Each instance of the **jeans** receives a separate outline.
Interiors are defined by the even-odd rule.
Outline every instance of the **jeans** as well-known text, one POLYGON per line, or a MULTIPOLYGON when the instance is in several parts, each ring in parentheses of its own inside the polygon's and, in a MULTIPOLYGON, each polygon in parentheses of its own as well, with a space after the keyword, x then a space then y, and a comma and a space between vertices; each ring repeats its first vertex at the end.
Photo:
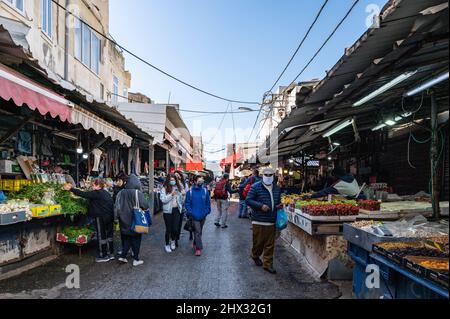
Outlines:
POLYGON ((201 220, 203 221, 198 221, 194 220, 193 222, 194 228, 194 244, 197 249, 201 250, 203 249, 202 234, 203 227, 205 223, 205 219, 201 220))
POLYGON ((170 240, 178 240, 179 238, 179 233, 178 229, 180 225, 180 221, 181 215, 178 208, 174 208, 171 214, 168 214, 164 213, 163 216, 166 228, 165 239, 165 244, 168 245, 170 244, 170 240))
POLYGON ((113 219, 109 217, 96 217, 93 221, 96 229, 97 237, 97 256, 100 258, 104 258, 110 255, 114 255, 114 243, 113 239, 114 229, 113 219))
POLYGON ((230 202, 227 198, 226 200, 222 199, 218 199, 216 200, 217 206, 217 216, 215 222, 216 223, 222 225, 220 226, 225 226, 227 225, 228 211, 230 204, 230 202))
POLYGON ((122 244, 122 255, 119 257, 127 259, 126 258, 131 247, 133 254, 134 261, 135 260, 139 260, 139 254, 141 245, 142 235, 129 235, 121 234, 122 244))
POLYGON ((245 200, 240 200, 239 203, 239 217, 246 217, 248 216, 247 211, 247 205, 245 200))

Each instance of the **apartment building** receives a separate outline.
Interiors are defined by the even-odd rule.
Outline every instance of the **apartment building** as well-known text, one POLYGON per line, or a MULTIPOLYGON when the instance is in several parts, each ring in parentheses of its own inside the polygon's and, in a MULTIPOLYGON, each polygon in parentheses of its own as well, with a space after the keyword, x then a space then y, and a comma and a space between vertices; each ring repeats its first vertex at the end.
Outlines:
POLYGON ((121 96, 127 96, 131 80, 131 74, 125 70, 125 61, 122 51, 104 37, 111 37, 109 33, 109 0, 0 0, 0 24, 10 32, 16 42, 20 42, 29 55, 39 63, 40 67, 46 70, 49 77, 59 82, 72 85, 80 92, 90 98, 100 101, 106 101, 116 104, 124 100, 121 96))

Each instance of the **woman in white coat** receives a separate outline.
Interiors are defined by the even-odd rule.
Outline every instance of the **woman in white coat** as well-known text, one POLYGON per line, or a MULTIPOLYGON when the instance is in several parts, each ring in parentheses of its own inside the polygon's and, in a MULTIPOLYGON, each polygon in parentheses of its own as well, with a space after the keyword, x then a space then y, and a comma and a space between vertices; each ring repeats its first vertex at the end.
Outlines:
POLYGON ((175 250, 178 245, 178 228, 180 224, 180 218, 182 218, 183 202, 186 193, 182 184, 178 181, 174 175, 170 175, 166 180, 160 194, 163 207, 163 215, 166 227, 165 242, 165 251, 169 253, 175 250))

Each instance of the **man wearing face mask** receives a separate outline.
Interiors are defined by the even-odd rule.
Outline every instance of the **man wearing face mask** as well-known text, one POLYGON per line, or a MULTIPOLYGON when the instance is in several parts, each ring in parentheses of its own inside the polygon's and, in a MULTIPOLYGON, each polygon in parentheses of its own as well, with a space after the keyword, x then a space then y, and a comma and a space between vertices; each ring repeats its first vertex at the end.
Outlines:
POLYGON ((263 180, 253 185, 250 190, 246 199, 246 204, 251 207, 253 211, 252 215, 253 245, 251 256, 257 266, 261 266, 271 274, 275 274, 276 272, 273 266, 273 258, 276 233, 276 226, 277 210, 282 208, 281 199, 281 189, 275 182, 275 170, 269 167, 263 169, 263 180), (263 253, 263 261, 259 258, 263 253))

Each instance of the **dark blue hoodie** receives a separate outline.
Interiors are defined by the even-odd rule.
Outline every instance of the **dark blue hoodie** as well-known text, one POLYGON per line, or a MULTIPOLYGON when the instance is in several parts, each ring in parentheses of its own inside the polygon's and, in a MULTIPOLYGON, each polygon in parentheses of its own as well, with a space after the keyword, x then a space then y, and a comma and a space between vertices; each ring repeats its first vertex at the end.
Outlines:
POLYGON ((211 210, 211 200, 210 193, 202 186, 193 185, 191 190, 187 192, 186 196, 185 205, 187 216, 192 218, 197 221, 201 221, 206 218, 206 216, 210 214, 211 210))

